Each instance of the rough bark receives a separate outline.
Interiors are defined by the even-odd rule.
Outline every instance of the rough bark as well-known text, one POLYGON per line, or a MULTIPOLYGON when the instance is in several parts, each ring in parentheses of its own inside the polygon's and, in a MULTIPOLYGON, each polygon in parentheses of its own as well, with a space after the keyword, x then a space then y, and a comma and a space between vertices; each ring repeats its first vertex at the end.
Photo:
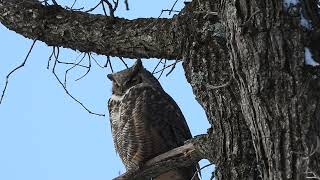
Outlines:
MULTIPOLYGON (((319 135, 319 118, 315 116, 319 100, 317 93, 312 93, 314 84, 319 81, 317 73, 312 73, 304 64, 304 47, 308 45, 302 39, 307 39, 300 24, 300 17, 296 18, 290 17, 284 9, 281 1, 266 1, 256 2, 244 1, 227 2, 224 12, 234 12, 232 13, 223 13, 228 32, 228 41, 231 66, 234 71, 234 78, 240 91, 240 104, 246 123, 250 130, 261 178, 266 179, 301 179, 306 176, 305 172, 308 164, 304 159, 312 152, 311 147, 316 144, 316 139, 319 135)), ((320 155, 315 153, 311 158, 315 165, 311 161, 309 168, 319 175, 319 162, 315 161, 320 155)), ((302 6, 308 3, 301 1, 302 6)))
POLYGON ((66 10, 59 6, 54 5, 50 6, 41 5, 37 0, 0 0, 0 22, 8 28, 28 38, 37 39, 44 42, 50 46, 56 46, 74 49, 83 52, 93 52, 104 55, 131 58, 152 58, 175 59, 180 59, 179 54, 179 49, 175 43, 175 25, 173 20, 165 19, 144 18, 133 20, 129 20, 121 18, 116 18, 100 15, 95 15, 83 12, 66 10))
MULTIPOLYGON (((204 33, 193 33, 194 37, 191 41, 185 56, 185 65, 186 75, 199 101, 207 112, 209 119, 213 119, 213 129, 220 138, 219 148, 221 149, 217 163, 217 179, 303 179, 312 176, 310 172, 320 175, 318 142, 319 134, 319 72, 318 67, 309 67, 304 64, 304 47, 310 47, 312 52, 316 55, 320 47, 311 44, 319 44, 319 15, 315 6, 309 7, 317 1, 301 1, 300 7, 305 7, 304 15, 312 20, 313 30, 308 31, 300 26, 300 15, 292 17, 284 10, 282 1, 220 1, 220 6, 216 9, 226 27, 226 43, 228 47, 222 50, 228 54, 218 52, 217 47, 212 41, 212 37, 200 42, 198 40, 204 33), (219 86, 225 82, 227 86, 219 86)), ((215 8, 217 3, 207 1, 207 7, 215 8)))
POLYGON ((319 62, 320 42, 320 23, 316 0, 301 0, 299 5, 291 9, 284 9, 282 1, 274 0, 259 1, 239 0, 196 0, 191 3, 176 17, 170 20, 154 19, 127 20, 67 11, 56 6, 44 7, 32 1, 23 1, 23 3, 13 0, 8 1, 0 0, 0 22, 9 28, 29 38, 38 38, 50 45, 62 46, 83 51, 115 56, 148 58, 152 57, 174 59, 182 59, 187 79, 191 85, 198 101, 203 107, 212 126, 204 139, 197 140, 195 146, 201 157, 215 163, 217 168, 215 174, 217 179, 304 179, 313 175, 320 175, 320 95, 319 66, 315 67, 305 65, 305 47, 310 48, 314 59, 319 62), (300 25, 300 11, 306 18, 311 20, 312 28, 308 30, 300 25), (72 23, 77 17, 81 20, 72 23), (45 28, 38 21, 44 22, 45 28))

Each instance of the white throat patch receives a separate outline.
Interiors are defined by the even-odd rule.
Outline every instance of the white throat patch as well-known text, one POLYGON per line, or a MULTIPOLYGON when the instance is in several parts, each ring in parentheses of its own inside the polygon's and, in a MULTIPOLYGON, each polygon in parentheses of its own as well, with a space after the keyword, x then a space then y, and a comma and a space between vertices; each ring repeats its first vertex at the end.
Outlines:
POLYGON ((113 94, 110 98, 110 100, 115 101, 122 101, 126 95, 130 92, 131 89, 135 87, 136 86, 133 86, 128 89, 126 91, 122 96, 117 95, 113 94))

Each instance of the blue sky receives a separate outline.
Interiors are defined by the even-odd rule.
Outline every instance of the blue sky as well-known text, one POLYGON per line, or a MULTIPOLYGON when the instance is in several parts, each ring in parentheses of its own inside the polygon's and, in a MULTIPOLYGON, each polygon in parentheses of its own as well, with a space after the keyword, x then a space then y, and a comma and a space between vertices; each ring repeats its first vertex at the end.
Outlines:
MULTIPOLYGON (((114 150, 108 116, 100 117, 87 113, 81 106, 68 97, 51 72, 46 69, 48 58, 52 49, 41 42, 37 42, 25 66, 12 76, 3 102, 0 106, 0 180, 106 180, 114 178, 125 171, 120 159, 114 150)), ((90 73, 84 78, 79 81, 73 81, 86 72, 80 69, 76 69, 69 74, 68 88, 71 93, 94 112, 108 114, 107 107, 107 101, 111 94, 111 82, 105 77, 111 71, 94 66, 90 73)), ((167 77, 163 76, 160 81, 164 88, 175 100, 183 111, 193 135, 205 133, 209 126, 204 112, 195 99, 190 86, 186 81, 181 64, 179 64, 173 73, 167 77)), ((4 87, 5 77, 9 72, 23 61, 31 45, 32 41, 10 31, 0 24, 0 91, 4 87)), ((160 0, 146 1, 136 0, 130 1, 130 11, 125 11, 122 5, 116 14, 130 19, 141 17, 158 17, 162 9, 170 9, 175 0, 166 1, 160 0)), ((65 49, 61 49, 60 60, 74 62, 79 52, 65 49)), ((149 71, 158 63, 155 59, 142 61, 149 71)), ((79 0, 76 7, 91 7, 97 3, 91 0, 92 5, 79 0)), ((116 71, 125 68, 117 59, 113 59, 113 65, 116 71)), ((213 167, 203 170, 203 179, 208 180, 213 167)), ((105 56, 94 56, 102 65, 106 60, 105 56)), ((58 67, 61 79, 66 67, 62 65, 58 67)), ((57 1, 65 6, 72 1, 57 1)), ((183 6, 183 1, 179 1, 178 7, 183 6)), ((132 64, 135 60, 127 60, 128 64, 132 64)), ((208 161, 202 161, 201 166, 206 165, 208 161)))

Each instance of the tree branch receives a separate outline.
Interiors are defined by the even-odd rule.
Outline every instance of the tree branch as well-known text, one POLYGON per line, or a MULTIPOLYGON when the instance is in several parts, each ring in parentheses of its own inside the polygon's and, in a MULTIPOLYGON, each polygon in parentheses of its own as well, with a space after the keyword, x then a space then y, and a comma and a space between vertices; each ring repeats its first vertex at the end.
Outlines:
POLYGON ((0 104, 2 103, 3 99, 9 83, 9 80, 12 74, 16 72, 18 70, 25 66, 26 63, 29 57, 29 55, 30 55, 37 40, 38 39, 35 39, 32 44, 27 54, 27 55, 22 63, 11 71, 6 77, 6 80, 4 88, 0 97, 0 104))
POLYGON ((195 164, 202 159, 203 159, 207 156, 203 152, 202 148, 206 146, 207 141, 203 139, 208 139, 208 135, 200 135, 190 140, 184 145, 171 150, 167 152, 157 156, 146 162, 144 166, 140 170, 136 171, 129 171, 118 177, 113 180, 144 180, 156 177, 170 170, 171 170, 183 167, 187 167, 191 166, 195 164))
POLYGON ((14 31, 28 38, 34 39, 37 38, 50 46, 55 46, 76 49, 82 52, 93 52, 104 55, 131 58, 153 58, 176 59, 181 59, 181 55, 176 46, 174 31, 174 20, 166 19, 143 18, 139 19, 131 20, 101 15, 95 15, 83 12, 73 11, 67 10, 57 5, 49 6, 45 6, 35 0, 0 0, 0 22, 9 29, 14 31))

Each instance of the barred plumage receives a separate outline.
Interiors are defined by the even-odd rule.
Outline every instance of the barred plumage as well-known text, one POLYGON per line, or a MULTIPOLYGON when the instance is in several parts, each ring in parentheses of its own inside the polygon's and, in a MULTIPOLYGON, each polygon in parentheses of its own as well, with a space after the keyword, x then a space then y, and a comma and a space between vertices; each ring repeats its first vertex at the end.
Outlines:
MULTIPOLYGON (((112 95, 108 102, 112 132, 114 142, 116 150, 119 154, 127 170, 135 170, 141 167, 148 160, 160 154, 168 151, 176 147, 183 145, 184 141, 192 137, 189 129, 182 113, 177 105, 174 101, 162 88, 159 82, 150 72, 143 68, 141 60, 138 60, 136 64, 130 68, 107 76, 113 82, 112 95)), ((190 180, 195 171, 195 166, 172 171, 154 178, 157 180, 167 180, 169 175, 171 180, 190 180)))

